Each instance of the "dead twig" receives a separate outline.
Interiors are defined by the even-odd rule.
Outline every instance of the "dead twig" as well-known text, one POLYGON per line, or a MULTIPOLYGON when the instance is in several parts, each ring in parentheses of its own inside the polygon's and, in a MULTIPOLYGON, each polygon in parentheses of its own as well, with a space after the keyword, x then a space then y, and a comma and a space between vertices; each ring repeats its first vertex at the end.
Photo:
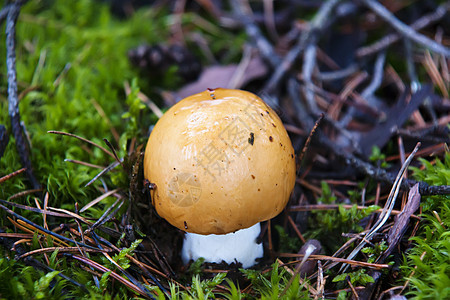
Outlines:
MULTIPOLYGON (((42 248, 30 251, 17 256, 15 259, 18 260, 22 260, 27 257, 43 253, 48 253, 56 251, 58 251, 58 253, 63 253, 78 252, 80 251, 80 247, 49 247, 47 248, 42 248)), ((94 253, 111 252, 115 252, 114 250, 110 249, 90 249, 81 247, 82 250, 86 252, 94 253)))
MULTIPOLYGON (((242 1, 230 0, 234 13, 241 24, 243 25, 246 32, 254 46, 259 52, 264 60, 269 63, 272 68, 277 68, 282 62, 281 58, 278 56, 270 42, 264 37, 259 28, 252 20, 250 16, 247 8, 242 1)), ((287 81, 288 91, 296 111, 298 118, 306 130, 312 129, 314 125, 314 119, 309 115, 300 98, 299 94, 301 87, 298 81, 292 76, 287 76, 289 77, 287 81)), ((279 98, 267 92, 266 88, 261 94, 263 95, 263 99, 273 107, 279 107, 279 98), (268 97, 264 97, 265 94, 268 97)))
MULTIPOLYGON (((17 255, 20 255, 26 252, 24 246, 20 245, 14 245, 15 239, 0 236, 0 242, 4 247, 6 249, 11 249, 14 247, 17 255)), ((26 257, 22 260, 26 265, 31 266, 36 269, 42 270, 48 272, 53 272, 57 270, 51 268, 43 263, 31 257, 26 257)), ((58 276, 66 280, 74 285, 79 287, 88 294, 89 292, 86 287, 73 279, 65 275, 59 271, 58 276)), ((1 228, 0 230, 0 234, 5 234, 1 228)))
POLYGON ((0 24, 3 23, 3 22, 7 16, 11 8, 14 4, 15 3, 10 3, 12 4, 6 4, 0 11, 0 24))
POLYGON ((391 25, 398 33, 407 38, 427 48, 436 53, 441 54, 447 57, 450 57, 450 49, 421 34, 417 32, 411 27, 405 24, 398 19, 387 9, 383 5, 376 1, 372 0, 362 0, 362 2, 376 14, 381 18, 391 25))
POLYGON ((82 161, 71 159, 64 159, 65 162, 69 162, 82 165, 92 168, 104 169, 104 167, 102 166, 97 165, 82 161))
MULTIPOLYGON (((339 2, 339 0, 329 0, 324 2, 309 25, 308 29, 302 33, 297 43, 284 58, 282 62, 278 66, 266 85, 265 90, 266 92, 271 93, 278 85, 280 81, 291 68, 294 62, 305 49, 307 45, 313 47, 316 43, 318 39, 318 36, 323 29, 329 24, 329 16, 339 2)), ((315 57, 314 49, 310 49, 311 52, 309 56, 312 56, 313 60, 311 61, 304 59, 304 64, 311 64, 304 68, 303 77, 305 77, 305 72, 311 74, 315 63, 315 57)), ((311 79, 310 75, 306 75, 308 77, 302 79, 305 80, 311 79)))
MULTIPOLYGON (((340 207, 342 207, 346 209, 351 209, 356 206, 355 205, 336 204, 315 204, 311 205, 307 205, 291 206, 287 209, 290 212, 308 211, 321 210, 332 210, 337 209, 340 207)), ((398 215, 402 213, 402 211, 396 210, 392 210, 391 213, 393 215, 398 215)), ((357 206, 355 207, 360 210, 370 208, 367 206, 357 206)), ((415 215, 411 215, 411 217, 417 220, 421 220, 421 218, 420 217, 415 215)), ((384 209, 380 209, 373 211, 379 213, 384 209)))
POLYGON ((108 253, 103 252, 103 255, 114 265, 115 265, 118 270, 126 277, 127 277, 129 281, 140 289, 148 296, 153 299, 153 297, 147 287, 144 286, 141 282, 137 280, 128 272, 123 268, 114 260, 111 257, 108 253))
POLYGON ((0 178, 0 183, 1 183, 14 177, 26 171, 26 168, 21 168, 23 169, 20 169, 11 173, 0 178))
POLYGON ((294 77, 290 77, 287 82, 287 86, 289 95, 296 110, 297 114, 297 118, 305 130, 310 131, 314 125, 314 121, 312 117, 311 117, 299 96, 301 87, 298 81, 294 77))
POLYGON ((95 199, 91 201, 82 208, 80 209, 80 213, 84 212, 85 211, 91 207, 95 205, 104 199, 114 194, 115 193, 116 193, 121 189, 115 189, 110 191, 109 191, 103 194, 95 199))
POLYGON ((300 231, 295 223, 295 222, 290 215, 287 215, 287 217, 288 221, 293 229, 296 233, 299 238, 302 242, 302 243, 306 243, 306 240, 300 231))
POLYGON ((16 48, 16 24, 21 6, 27 1, 16 1, 9 6, 6 13, 6 8, 3 10, 6 15, 6 60, 8 84, 8 109, 11 122, 11 126, 16 145, 16 148, 20 158, 22 166, 26 169, 27 176, 30 181, 33 188, 36 189, 40 189, 40 184, 34 175, 30 158, 30 155, 24 135, 23 127, 21 126, 17 83, 16 60, 16 56, 15 52, 16 48))
POLYGON ((281 60, 275 52, 273 47, 269 41, 264 37, 259 28, 252 20, 248 15, 247 8, 242 1, 234 0, 230 0, 231 6, 237 18, 244 26, 247 34, 261 54, 264 59, 269 62, 271 66, 275 66, 279 64, 281 60))
POLYGON ((358 71, 358 66, 355 64, 350 64, 350 65, 343 69, 338 70, 334 71, 325 72, 321 72, 316 75, 316 78, 321 81, 330 81, 341 80, 346 78, 358 71))
POLYGON ((386 115, 386 122, 383 123, 376 126, 370 131, 365 134, 363 138, 361 138, 360 142, 362 153, 368 157, 372 151, 373 145, 381 148, 386 144, 395 132, 396 129, 402 127, 403 125, 419 107, 422 104, 431 96, 431 86, 425 85, 417 92, 411 95, 408 93, 404 93, 397 102, 394 107, 390 108, 386 115), (409 96, 410 100, 408 101, 409 96))
MULTIPOLYGON (((385 36, 381 39, 373 44, 372 45, 359 48, 356 52, 356 57, 361 58, 372 55, 381 51, 385 49, 394 43, 401 39, 402 35, 398 33, 392 33, 385 36)), ((442 19, 446 14, 450 7, 449 3, 444 3, 439 5, 437 9, 433 12, 425 15, 416 20, 416 21, 409 26, 416 31, 424 28, 442 19)))
MULTIPOLYGON (((387 258, 398 245, 399 241, 407 230, 411 215, 419 208, 421 195, 418 192, 418 185, 416 184, 410 191, 408 197, 408 201, 404 207, 401 214, 397 217, 393 225, 389 231, 387 240, 388 248, 379 256, 375 263, 380 263, 384 262, 387 258)), ((370 275, 374 278, 374 282, 367 285, 361 294, 364 299, 368 298, 372 295, 377 283, 380 279, 382 274, 378 271, 371 271, 370 275)))
POLYGON ((36 189, 26 190, 15 194, 9 197, 9 201, 10 200, 18 198, 32 194, 41 192, 45 189, 41 188, 36 189))
POLYGON ((299 274, 301 268, 307 260, 311 255, 316 248, 317 247, 312 244, 309 244, 305 250, 305 254, 303 254, 303 257, 300 263, 299 262, 295 268, 294 273, 289 281, 286 285, 282 292, 281 291, 280 298, 282 298, 283 297, 296 278, 297 274, 299 274))
POLYGON ((108 208, 98 220, 88 229, 84 232, 85 235, 94 230, 98 227, 104 224, 113 218, 124 203, 123 199, 119 198, 111 205, 108 208), (116 209, 115 209, 114 209, 117 204, 119 204, 116 209))
POLYGON ((109 272, 111 271, 110 276, 131 289, 137 293, 148 298, 153 299, 157 299, 151 295, 145 288, 144 290, 133 283, 124 278, 115 272, 103 266, 102 265, 87 258, 78 256, 79 255, 64 254, 67 256, 74 259, 86 264, 104 273, 109 272))
POLYGON ((303 57, 302 74, 302 78, 304 85, 302 88, 304 97, 306 101, 305 102, 308 106, 309 111, 314 113, 318 113, 318 108, 315 100, 314 85, 312 81, 312 75, 314 68, 316 64, 316 48, 315 41, 311 41, 305 48, 303 57))
POLYGON ((32 222, 27 219, 16 213, 4 206, 4 205, 0 204, 0 208, 2 209, 9 214, 29 225, 45 233, 61 240, 76 244, 80 246, 95 250, 96 248, 77 241, 71 239, 53 232, 44 228, 44 227, 38 225, 33 222, 32 222))
MULTIPOLYGON (((373 95, 380 86, 382 82, 383 78, 384 71, 384 67, 386 56, 386 52, 382 51, 377 57, 375 64, 373 76, 371 81, 367 87, 362 91, 361 96, 364 99, 368 102, 371 107, 376 107, 376 103, 373 99, 373 95)), ((355 112, 355 106, 351 106, 348 111, 346 115, 342 118, 340 122, 339 122, 341 126, 346 127, 352 119, 355 112)))
POLYGON ((415 211, 419 208, 421 196, 418 190, 418 183, 409 191, 408 201, 401 213, 397 217, 395 222, 388 234, 388 240, 387 238, 388 245, 388 249, 385 250, 382 255, 378 258, 376 262, 383 262, 392 252, 403 236, 406 230, 409 223, 410 219, 415 211))
POLYGON ((119 165, 121 164, 117 161, 112 162, 109 166, 105 168, 101 171, 92 179, 84 186, 86 187, 90 185, 94 182, 100 177, 113 169, 119 165))
POLYGON ((87 143, 100 149, 108 155, 115 159, 115 155, 111 152, 105 148, 85 138, 75 135, 75 134, 58 131, 50 130, 52 131, 47 131, 47 133, 62 135, 73 137, 87 143))
MULTIPOLYGON (((403 177, 407 169, 415 154, 418 150, 421 144, 417 143, 416 147, 411 154, 407 159, 400 170, 395 181, 385 205, 382 212, 374 225, 370 231, 366 234, 364 238, 352 252, 348 255, 347 259, 353 259, 357 254, 365 245, 369 241, 370 241, 375 234, 385 223, 390 216, 398 195, 403 177)), ((348 266, 347 264, 343 264, 338 272, 345 272, 348 266)))
MULTIPOLYGON (((318 144, 330 151, 340 158, 347 165, 352 167, 359 172, 377 181, 392 185, 395 179, 394 177, 385 170, 378 168, 367 162, 366 162, 350 153, 346 152, 322 134, 319 132, 318 139, 318 144)), ((431 186, 424 182, 418 182, 414 180, 409 179, 402 181, 401 188, 403 190, 407 190, 415 184, 419 183, 419 191, 421 195, 446 195, 450 194, 450 185, 435 186, 431 186)))
MULTIPOLYGON (((34 212, 57 217, 69 218, 73 218, 73 216, 72 215, 64 214, 65 213, 52 212, 47 210, 43 210, 38 208, 27 206, 12 202, 10 202, 0 199, 0 203, 11 206, 16 207, 22 209, 28 210, 34 212)), ((77 216, 80 218, 82 217, 77 216)))
POLYGON ((7 146, 9 141, 9 137, 5 126, 0 124, 0 157, 1 159, 7 146))
POLYGON ((322 263, 319 259, 317 262, 318 268, 317 291, 317 295, 316 293, 315 299, 321 298, 324 299, 324 292, 326 280, 326 278, 324 278, 323 273, 322 263))
POLYGON ((360 299, 357 292, 354 287, 350 280, 350 277, 348 276, 347 275, 346 280, 352 292, 353 296, 354 299, 358 300, 360 299))
MULTIPOLYGON (((373 269, 386 269, 392 267, 388 264, 382 264, 370 263, 341 258, 336 257, 332 256, 320 255, 311 255, 306 259, 311 260, 322 260, 331 261, 339 263, 345 263, 350 265, 355 266, 365 267, 373 269)), ((280 252, 279 257, 296 258, 303 258, 304 256, 305 255, 299 254, 285 253, 281 253, 280 252)), ((303 260, 296 260, 288 263, 286 263, 286 265, 291 264, 297 264, 301 262, 303 260)))
POLYGON ((125 169, 123 170, 126 170, 125 166, 123 164, 123 159, 119 159, 119 158, 115 149, 108 139, 105 138, 103 139, 105 143, 110 149, 114 156, 114 157, 119 164, 125 169))
MULTIPOLYGON (((290 278, 292 279, 296 276, 295 271, 290 268, 289 267, 290 263, 286 263, 282 262, 278 257, 276 260, 276 261, 279 265, 279 266, 284 268, 292 277, 290 278)), ((301 277, 298 278, 298 279, 301 285, 308 289, 308 290, 312 295, 317 294, 317 290, 301 277)))
MULTIPOLYGON (((411 40, 405 39, 403 43, 404 44, 407 72, 408 76, 410 80, 410 88, 413 93, 417 92, 420 89, 421 85, 418 78, 415 65, 414 62, 412 44, 411 40)), ((435 116, 432 117, 435 118, 435 116)))
POLYGON ((307 139, 298 158, 298 162, 297 175, 300 170, 301 165, 306 152, 311 142, 311 140, 315 133, 317 129, 320 125, 325 115, 322 113, 319 118, 316 122, 307 139))

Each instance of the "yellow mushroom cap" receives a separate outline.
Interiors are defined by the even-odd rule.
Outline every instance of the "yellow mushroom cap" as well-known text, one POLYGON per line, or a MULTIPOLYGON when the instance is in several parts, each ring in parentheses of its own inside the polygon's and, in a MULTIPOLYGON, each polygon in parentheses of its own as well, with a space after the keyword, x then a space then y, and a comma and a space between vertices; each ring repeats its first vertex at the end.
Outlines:
POLYGON ((175 226, 188 232, 202 234, 225 234, 249 227, 259 222, 272 218, 281 212, 288 201, 295 183, 296 171, 294 150, 288 135, 278 115, 256 95, 246 91, 220 88, 202 92, 183 99, 168 110, 156 124, 147 143, 144 160, 144 176, 157 187, 151 192, 153 204, 159 215, 175 226))

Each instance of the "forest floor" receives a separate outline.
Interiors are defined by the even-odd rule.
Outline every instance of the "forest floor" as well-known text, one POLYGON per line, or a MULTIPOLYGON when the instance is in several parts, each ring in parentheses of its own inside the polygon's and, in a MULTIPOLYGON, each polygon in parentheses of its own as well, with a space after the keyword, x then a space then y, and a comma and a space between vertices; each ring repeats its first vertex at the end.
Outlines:
POLYGON ((450 155, 448 147, 450 140, 450 4, 445 1, 380 1, 370 0, 282 1, 196 0, 136 1, 19 1, 4 1, 0 16, 5 31, 0 43, 0 96, 0 299, 144 298, 157 299, 405 299, 448 299, 450 295, 450 155), (254 266, 245 270, 237 263, 206 263, 200 259, 185 266, 179 256, 184 233, 159 217, 151 203, 150 192, 143 175, 143 157, 146 143, 153 126, 168 108, 189 95, 217 87, 249 90, 263 99, 280 117, 292 141, 297 161, 296 184, 284 212, 263 224, 259 240, 264 246, 264 257, 254 266))

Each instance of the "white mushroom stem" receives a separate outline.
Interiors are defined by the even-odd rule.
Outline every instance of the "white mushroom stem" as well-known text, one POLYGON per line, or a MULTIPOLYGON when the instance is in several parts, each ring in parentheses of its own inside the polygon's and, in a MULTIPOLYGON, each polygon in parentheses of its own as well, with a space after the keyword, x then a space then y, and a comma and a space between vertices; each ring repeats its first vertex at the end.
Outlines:
POLYGON ((191 260, 196 260, 203 257, 206 262, 219 263, 223 261, 229 264, 237 261, 241 263, 243 268, 248 268, 252 266, 256 263, 256 259, 263 256, 263 247, 262 242, 258 244, 256 240, 260 233, 261 229, 260 222, 246 229, 242 229, 232 233, 221 235, 203 235, 191 233, 186 233, 182 251, 182 258, 185 265, 191 260))

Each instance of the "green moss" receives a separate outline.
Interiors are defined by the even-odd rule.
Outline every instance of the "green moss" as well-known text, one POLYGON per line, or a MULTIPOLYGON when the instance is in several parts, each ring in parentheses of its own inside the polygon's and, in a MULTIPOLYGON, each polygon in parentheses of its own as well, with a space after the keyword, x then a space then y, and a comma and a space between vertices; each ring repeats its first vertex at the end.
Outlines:
MULTIPOLYGON (((288 274, 284 268, 279 267, 278 263, 274 263, 270 272, 263 274, 261 272, 254 270, 241 270, 252 283, 254 289, 260 295, 259 299, 308 299, 309 295, 308 291, 304 284, 300 284, 299 275, 292 279, 292 276, 288 274)), ((307 283, 307 279, 303 282, 307 283)))
MULTIPOLYGON (((24 266, 6 258, 0 258, 0 279, 2 283, 0 286, 0 296, 4 299, 23 299, 35 297, 35 299, 59 299, 63 297, 60 296, 63 284, 59 284, 57 288, 53 289, 50 286, 51 281, 57 276, 59 272, 51 272, 47 274, 38 271, 34 268, 30 266, 24 266), (21 265, 23 268, 17 268, 17 265, 21 265)), ((57 279, 61 282, 60 278, 57 279)))
MULTIPOLYGON (((411 239, 413 243, 413 247, 405 254, 404 263, 402 267, 403 272, 402 285, 406 280, 410 281, 407 295, 416 299, 448 299, 450 295, 450 210, 449 203, 450 197, 448 196, 428 196, 422 197, 421 204, 423 210, 421 223, 417 235, 411 239)), ((446 185, 450 184, 450 153, 446 153, 443 163, 438 159, 434 165, 422 159, 424 170, 417 168, 413 168, 415 177, 428 183, 434 185, 446 185)))
MULTIPOLYGON (((349 209, 345 209, 341 204, 337 210, 319 211, 312 211, 310 217, 308 218, 309 228, 305 235, 308 238, 320 240, 325 249, 325 253, 334 253, 346 240, 346 238, 342 236, 342 233, 355 232, 359 232, 363 229, 358 225, 361 219, 370 215, 380 207, 373 205, 363 209, 358 209, 356 203, 349 209)), ((323 181, 322 184, 322 196, 317 199, 319 204, 335 204, 336 198, 332 191, 327 183, 323 181)), ((356 197, 352 197, 357 201, 356 197)), ((357 193, 355 190, 353 194, 357 193)))
MULTIPOLYGON (((152 10, 142 10, 126 21, 119 21, 112 17, 107 6, 96 2, 84 0, 82 1, 70 1, 62 5, 52 5, 50 9, 39 1, 31 1, 23 7, 17 26, 17 72, 20 92, 26 89, 32 89, 20 102, 21 117, 31 138, 32 150, 31 158, 37 178, 49 191, 53 206, 57 206, 75 199, 83 203, 93 196, 94 188, 82 188, 98 171, 64 162, 65 158, 83 160, 94 164, 107 165, 113 160, 98 149, 90 147, 75 139, 48 134, 48 129, 70 132, 104 145, 103 137, 114 142, 109 123, 116 128, 118 132, 125 132, 129 120, 122 119, 121 115, 128 110, 123 85, 124 81, 130 81, 139 75, 130 65, 127 58, 127 50, 141 43, 156 43, 167 36, 167 18, 163 16, 156 17, 152 10), (93 104, 94 99, 108 116, 109 121, 101 116, 93 104)), ((0 163, 1 174, 6 174, 20 168, 19 160, 12 139, 0 163)), ((25 190, 25 183, 21 177, 6 182, 0 194, 3 199, 16 192, 25 190)), ((0 102, 0 123, 10 127, 6 98, 0 102)), ((148 125, 156 119, 150 117, 151 113, 143 107, 142 116, 138 121, 148 125)), ((0 89, 6 90, 6 78, 2 78, 0 89)), ((5 49, 1 46, 0 53, 5 58, 5 49)), ((1 60, 0 65, 5 70, 5 63, 1 60)), ((145 137, 145 130, 141 137, 145 137)))

